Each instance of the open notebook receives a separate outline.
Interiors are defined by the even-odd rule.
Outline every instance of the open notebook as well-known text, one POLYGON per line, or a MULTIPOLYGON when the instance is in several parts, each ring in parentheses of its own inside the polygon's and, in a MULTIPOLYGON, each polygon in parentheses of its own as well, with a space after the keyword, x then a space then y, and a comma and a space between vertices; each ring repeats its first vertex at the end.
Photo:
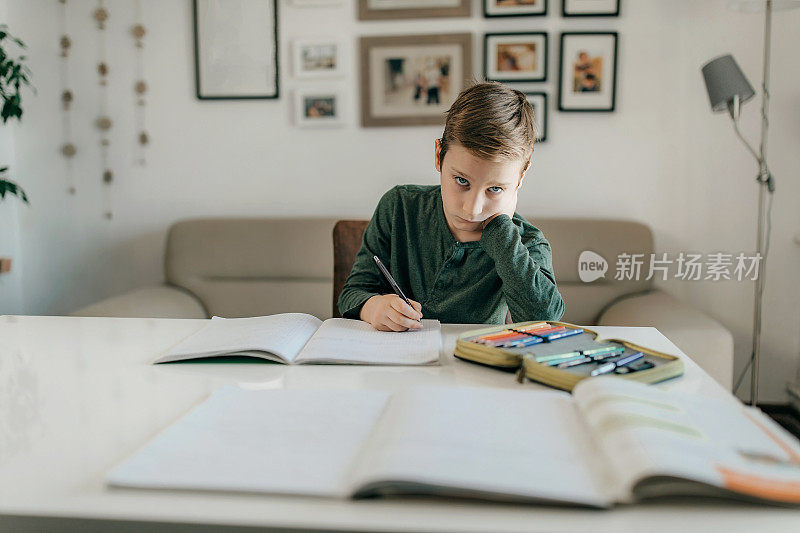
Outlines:
POLYGON ((670 393, 610 376, 579 382, 572 396, 564 392, 463 388, 414 388, 393 394, 384 391, 300 390, 246 390, 222 388, 106 475, 108 484, 119 487, 218 490, 324 496, 338 498, 424 494, 525 502, 559 503, 604 508, 615 504, 674 495, 704 495, 800 504, 800 446, 791 436, 757 410, 747 410, 732 398, 724 401, 670 393))
POLYGON ((400 332, 380 332, 364 321, 345 319, 329 319, 323 322, 312 315, 300 313, 285 313, 260 317, 229 319, 215 317, 196 333, 183 340, 153 362, 161 363, 220 356, 250 356, 287 364, 334 364, 411 365, 435 364, 439 361, 441 342, 440 323, 436 320, 422 320, 423 329, 400 332))

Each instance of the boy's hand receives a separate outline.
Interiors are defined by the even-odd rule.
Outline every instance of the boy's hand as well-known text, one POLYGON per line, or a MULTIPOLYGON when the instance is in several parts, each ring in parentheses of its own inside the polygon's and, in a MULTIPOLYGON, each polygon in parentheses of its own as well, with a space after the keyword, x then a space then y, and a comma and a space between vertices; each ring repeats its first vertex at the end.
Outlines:
POLYGON ((517 189, 510 194, 507 202, 499 211, 488 218, 481 224, 481 233, 485 228, 493 219, 502 214, 507 214, 511 219, 515 213, 518 199, 518 194, 517 189))
POLYGON ((409 329, 422 329, 422 325, 419 321, 422 317, 421 304, 410 299, 413 308, 407 304, 398 296, 393 294, 377 295, 370 298, 363 304, 360 314, 361 320, 369 323, 376 329, 382 331, 405 331, 409 329))

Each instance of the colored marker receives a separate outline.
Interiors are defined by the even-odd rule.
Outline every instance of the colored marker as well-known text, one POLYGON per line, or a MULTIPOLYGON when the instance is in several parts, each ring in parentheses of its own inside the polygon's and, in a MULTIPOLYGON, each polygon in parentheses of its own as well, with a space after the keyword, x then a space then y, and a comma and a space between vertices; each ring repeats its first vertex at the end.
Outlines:
POLYGON ((582 355, 580 351, 573 351, 560 354, 552 354, 548 355, 536 356, 535 357, 536 362, 541 363, 548 363, 552 361, 556 361, 561 362, 566 359, 581 357, 582 355))
POLYGON ((599 367, 591 372, 591 376, 596 376, 606 374, 612 372, 617 368, 625 366, 644 357, 643 352, 638 352, 633 354, 612 362, 607 363, 599 367))
POLYGON ((579 328, 575 329, 571 329, 564 331, 545 334, 539 335, 542 337, 548 342, 559 339, 583 333, 583 329, 579 328))

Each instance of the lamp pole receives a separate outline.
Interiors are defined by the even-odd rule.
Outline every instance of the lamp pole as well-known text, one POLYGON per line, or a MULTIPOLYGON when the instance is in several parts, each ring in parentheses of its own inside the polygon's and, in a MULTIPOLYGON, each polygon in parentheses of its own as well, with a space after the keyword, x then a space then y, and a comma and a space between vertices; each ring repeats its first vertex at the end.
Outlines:
POLYGON ((758 387, 762 315, 762 306, 766 256, 764 232, 764 190, 766 186, 771 194, 775 188, 766 163, 766 157, 768 126, 768 109, 770 96, 769 88, 772 0, 766 0, 764 40, 763 72, 762 77, 761 134, 759 155, 757 159, 759 164, 759 173, 756 179, 759 187, 758 209, 757 249, 760 256, 757 277, 754 290, 754 311, 752 348, 751 391, 750 404, 754 406, 758 404, 758 387))

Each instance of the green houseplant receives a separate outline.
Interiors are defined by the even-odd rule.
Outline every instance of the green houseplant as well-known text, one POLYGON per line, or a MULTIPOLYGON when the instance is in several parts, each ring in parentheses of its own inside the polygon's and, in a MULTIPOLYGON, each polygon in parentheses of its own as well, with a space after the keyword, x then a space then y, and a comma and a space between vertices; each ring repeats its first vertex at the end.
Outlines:
MULTIPOLYGON (((30 83, 31 71, 22 63, 26 56, 12 57, 6 48, 13 42, 22 49, 26 48, 23 42, 9 33, 7 25, 0 25, 0 101, 2 105, 0 109, 0 117, 4 125, 10 119, 21 120, 22 113, 21 102, 21 87, 28 87, 33 89, 30 83)), ((0 166, 0 201, 8 194, 17 196, 24 202, 29 204, 27 196, 20 186, 6 178, 9 166, 0 166)))

